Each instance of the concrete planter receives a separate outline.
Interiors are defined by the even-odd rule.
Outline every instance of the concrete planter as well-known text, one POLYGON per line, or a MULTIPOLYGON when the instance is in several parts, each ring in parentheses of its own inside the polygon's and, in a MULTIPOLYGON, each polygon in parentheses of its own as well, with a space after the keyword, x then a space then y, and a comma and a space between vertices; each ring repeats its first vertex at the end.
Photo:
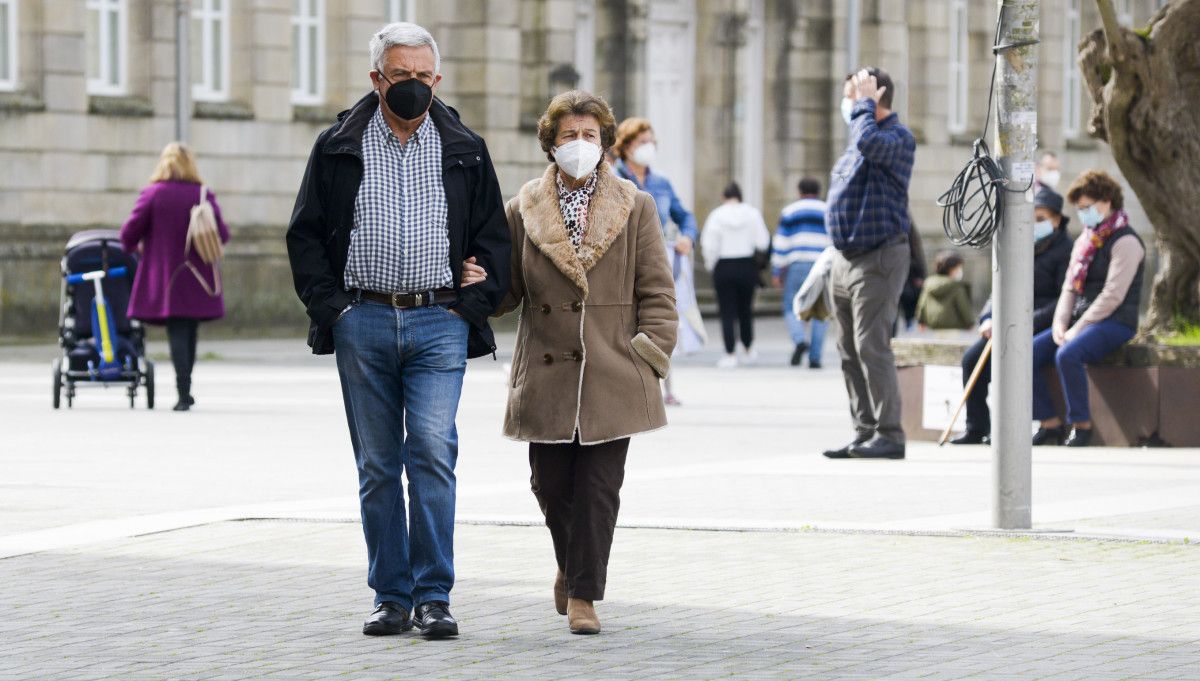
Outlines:
MULTIPOLYGON (((1088 366, 1089 398, 1097 444, 1121 447, 1150 445, 1200 448, 1200 348, 1131 343, 1100 364, 1088 366)), ((924 428, 925 366, 957 366, 969 344, 959 341, 914 339, 893 340, 903 403, 903 426, 908 437, 915 440, 936 440, 941 432, 924 428)), ((1061 416, 1066 414, 1056 373, 1048 367, 1046 377, 1053 390, 1052 397, 1061 416)))

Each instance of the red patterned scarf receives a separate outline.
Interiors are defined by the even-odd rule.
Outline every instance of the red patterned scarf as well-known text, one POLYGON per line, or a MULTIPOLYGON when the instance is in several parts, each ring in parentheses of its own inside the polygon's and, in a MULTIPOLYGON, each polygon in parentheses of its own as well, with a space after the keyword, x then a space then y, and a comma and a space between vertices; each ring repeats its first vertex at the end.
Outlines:
POLYGON ((1086 239, 1084 247, 1075 258, 1072 263, 1072 286, 1077 294, 1082 294, 1089 267, 1097 251, 1102 248, 1112 233, 1124 227, 1128 224, 1127 214, 1123 211, 1113 211, 1097 228, 1085 228, 1083 235, 1086 239))

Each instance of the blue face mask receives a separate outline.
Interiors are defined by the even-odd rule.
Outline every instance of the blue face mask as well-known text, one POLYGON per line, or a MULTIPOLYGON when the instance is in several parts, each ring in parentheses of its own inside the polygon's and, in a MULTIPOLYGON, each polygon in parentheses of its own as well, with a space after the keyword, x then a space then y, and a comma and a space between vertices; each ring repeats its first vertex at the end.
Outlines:
POLYGON ((1042 220, 1035 223, 1033 231, 1035 242, 1039 241, 1051 235, 1054 230, 1053 224, 1048 220, 1042 220))
POLYGON ((854 103, 853 100, 844 97, 841 101, 841 114, 844 121, 847 125, 850 125, 851 121, 853 107, 854 103))
POLYGON ((1084 209, 1078 210, 1078 216, 1082 224, 1089 228, 1095 228, 1103 221, 1103 217, 1094 204, 1084 209))

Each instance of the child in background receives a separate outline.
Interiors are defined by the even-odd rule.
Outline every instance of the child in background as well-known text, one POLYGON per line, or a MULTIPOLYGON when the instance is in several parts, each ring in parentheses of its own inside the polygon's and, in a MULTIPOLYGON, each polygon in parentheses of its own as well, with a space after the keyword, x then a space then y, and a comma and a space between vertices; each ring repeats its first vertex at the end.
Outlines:
POLYGON ((923 329, 972 329, 975 323, 975 317, 971 308, 969 285, 963 281, 964 267, 963 258, 955 252, 947 250, 939 252, 935 259, 935 274, 927 279, 917 305, 917 320, 923 329))

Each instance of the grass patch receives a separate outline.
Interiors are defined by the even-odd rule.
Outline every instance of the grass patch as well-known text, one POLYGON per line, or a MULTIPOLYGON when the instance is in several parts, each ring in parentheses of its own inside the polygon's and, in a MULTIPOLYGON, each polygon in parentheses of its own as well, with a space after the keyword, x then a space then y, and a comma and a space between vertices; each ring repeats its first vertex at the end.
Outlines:
POLYGON ((1177 318, 1173 325, 1175 330, 1162 338, 1162 342, 1166 345, 1170 346, 1185 347, 1200 346, 1200 325, 1191 323, 1177 318))

